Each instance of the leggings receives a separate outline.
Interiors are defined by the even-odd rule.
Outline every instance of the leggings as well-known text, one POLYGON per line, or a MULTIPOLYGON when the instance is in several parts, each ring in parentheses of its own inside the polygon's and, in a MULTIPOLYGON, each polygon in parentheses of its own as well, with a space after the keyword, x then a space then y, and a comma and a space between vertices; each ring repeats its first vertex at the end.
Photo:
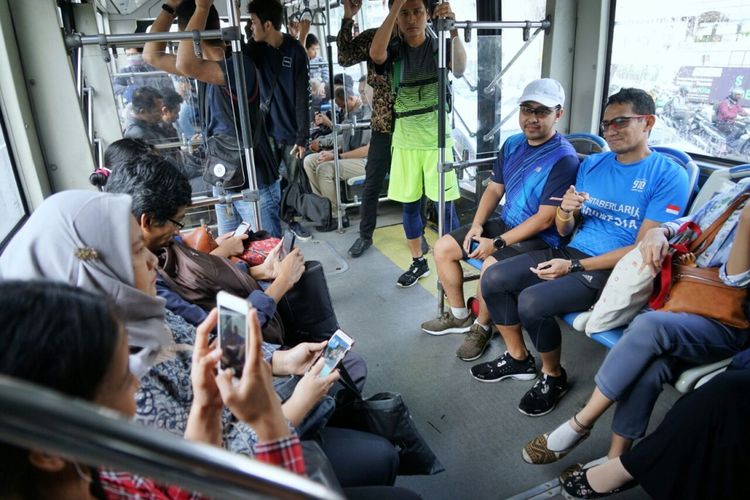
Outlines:
MULTIPOLYGON (((406 239, 410 240, 418 238, 423 234, 424 226, 424 222, 422 219, 422 199, 408 203, 403 203, 403 222, 406 239)), ((445 203, 445 228, 446 234, 458 228, 460 224, 457 215, 454 202, 450 201, 445 203)))

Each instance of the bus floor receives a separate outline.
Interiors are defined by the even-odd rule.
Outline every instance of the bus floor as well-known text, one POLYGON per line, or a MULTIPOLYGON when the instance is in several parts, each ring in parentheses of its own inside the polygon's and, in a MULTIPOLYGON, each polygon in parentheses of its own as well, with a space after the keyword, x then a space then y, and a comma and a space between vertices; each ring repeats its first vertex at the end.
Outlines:
MULTIPOLYGON (((406 289, 397 288, 395 281, 408 264, 409 257, 401 227, 379 227, 374 236, 375 245, 360 258, 352 259, 346 252, 358 235, 358 216, 350 209, 351 226, 342 233, 313 233, 314 240, 300 244, 307 257, 330 262, 346 262, 345 269, 327 273, 328 284, 341 327, 356 340, 355 349, 366 358, 369 370, 365 396, 382 391, 398 392, 402 394, 420 431, 447 470, 434 476, 400 476, 396 484, 410 488, 427 499, 452 499, 549 498, 559 497, 558 474, 569 465, 588 462, 604 455, 609 447, 611 410, 600 420, 589 438, 558 463, 542 466, 527 465, 520 456, 523 445, 536 435, 551 430, 582 406, 593 388, 593 378, 606 353, 603 347, 566 327, 563 336, 563 359, 572 387, 555 411, 537 419, 518 412, 517 403, 533 383, 509 380, 491 384, 474 381, 468 372, 471 364, 493 359, 505 350, 497 336, 483 357, 472 363, 463 362, 454 355, 463 335, 429 336, 420 331, 421 322, 437 315, 434 281, 406 289), (335 256, 324 256, 324 252, 335 252, 335 256)), ((651 424, 653 430, 676 399, 678 393, 669 386, 658 401, 651 424)), ((380 225, 400 223, 399 208, 396 204, 381 204, 380 225)), ((642 498, 647 496, 639 487, 620 494, 619 498, 642 498)), ((426 235, 432 246, 437 236, 429 228, 426 235)), ((472 282, 466 290, 474 289, 476 282, 472 282)))

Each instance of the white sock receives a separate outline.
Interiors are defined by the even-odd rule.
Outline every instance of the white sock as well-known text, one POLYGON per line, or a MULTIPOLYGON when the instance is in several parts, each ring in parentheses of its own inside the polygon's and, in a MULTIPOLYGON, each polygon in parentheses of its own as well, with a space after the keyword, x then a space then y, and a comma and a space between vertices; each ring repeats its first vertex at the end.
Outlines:
POLYGON ((480 325, 479 326, 485 331, 489 331, 490 327, 490 325, 484 325, 478 322, 480 321, 476 320, 475 319, 474 324, 480 325))
POLYGON ((573 429, 568 420, 553 431, 547 438, 547 448, 552 451, 561 452, 570 448, 579 441, 581 435, 573 429))
POLYGON ((455 318, 460 320, 465 319, 469 316, 469 313, 468 308, 464 307, 454 307, 450 307, 452 313, 455 318))

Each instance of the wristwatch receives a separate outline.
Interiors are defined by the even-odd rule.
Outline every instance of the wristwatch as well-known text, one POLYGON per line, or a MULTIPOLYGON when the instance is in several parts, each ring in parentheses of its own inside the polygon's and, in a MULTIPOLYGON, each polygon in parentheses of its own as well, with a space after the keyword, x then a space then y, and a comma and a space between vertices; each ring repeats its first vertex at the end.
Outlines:
POLYGON ((571 259, 571 263, 569 269, 569 273, 576 272, 580 272, 585 270, 584 266, 581 263, 579 259, 571 259))
POLYGON ((175 9, 171 6, 166 3, 163 3, 161 7, 164 11, 172 15, 173 17, 175 14, 175 9))
POLYGON ((499 236, 493 239, 493 245, 496 250, 499 250, 507 246, 507 245, 504 239, 500 236, 499 236))

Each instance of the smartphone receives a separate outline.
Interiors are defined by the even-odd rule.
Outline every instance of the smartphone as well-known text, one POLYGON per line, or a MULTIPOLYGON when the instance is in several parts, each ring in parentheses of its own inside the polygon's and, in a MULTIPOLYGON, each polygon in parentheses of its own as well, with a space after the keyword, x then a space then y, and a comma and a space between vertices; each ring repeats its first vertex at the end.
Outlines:
POLYGON ((286 230, 283 237, 282 247, 279 254, 279 258, 283 259, 291 252, 294 247, 295 242, 296 238, 295 234, 290 230, 286 230))
POLYGON ((218 339, 222 354, 220 362, 221 369, 232 368, 237 376, 242 372, 245 360, 247 337, 247 324, 250 305, 246 299, 232 295, 221 290, 217 295, 217 303, 219 315, 218 326, 218 339))
POLYGON ((324 377, 330 374, 336 367, 350 349, 354 343, 353 339, 340 329, 338 329, 330 338, 322 355, 325 361, 324 365, 319 375, 320 377, 324 377))
POLYGON ((238 237, 243 235, 247 233, 250 228, 250 224, 244 221, 237 227, 237 228, 234 232, 233 236, 238 237))

